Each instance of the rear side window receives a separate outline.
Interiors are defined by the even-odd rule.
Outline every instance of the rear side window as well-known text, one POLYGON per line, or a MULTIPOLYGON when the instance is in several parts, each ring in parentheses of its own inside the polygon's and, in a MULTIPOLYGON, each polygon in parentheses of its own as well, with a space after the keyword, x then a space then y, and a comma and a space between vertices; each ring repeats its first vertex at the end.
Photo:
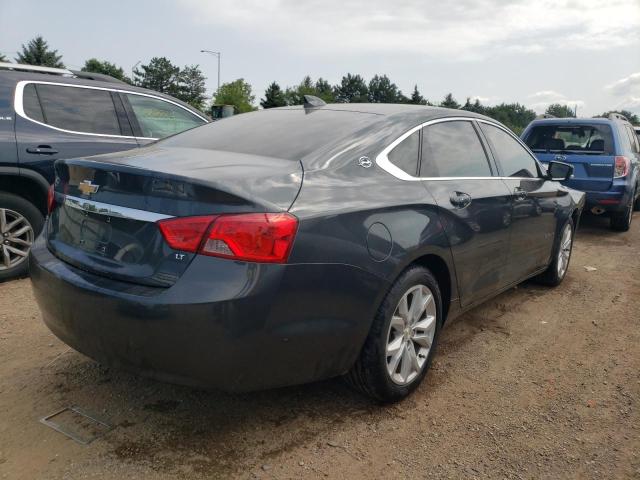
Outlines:
POLYGON ((484 149, 471 122, 465 121, 449 121, 428 126, 423 129, 422 157, 420 172, 420 177, 489 177, 492 173, 484 149))
POLYGON ((41 122, 45 122, 42 110, 37 94, 36 89, 34 84, 28 84, 24 87, 23 94, 23 108, 26 115, 30 118, 37 121, 41 122))
POLYGON ((409 136, 400 143, 392 150, 387 155, 389 161, 410 175, 416 176, 417 174, 419 151, 419 131, 416 131, 409 136))
POLYGON ((486 124, 481 124, 481 128, 490 143, 493 150, 502 168, 504 176, 511 177, 522 177, 533 178, 538 177, 538 171, 536 162, 526 149, 514 138, 503 130, 497 127, 486 124))
POLYGON ((70 131, 86 133, 116 135, 121 134, 115 108, 109 91, 92 89, 42 84, 37 84, 35 88, 41 104, 45 122, 49 125, 70 131))
POLYGON ((137 119, 144 137, 153 138, 163 138, 203 124, 206 122, 192 113, 181 107, 168 102, 153 98, 140 95, 130 94, 125 94, 137 119))
POLYGON ((554 125, 545 124, 532 126, 524 141, 536 153, 555 152, 589 154, 603 154, 612 155, 614 151, 611 129, 609 125, 601 124, 586 124, 574 125, 558 124, 554 125))
POLYGON ((632 151, 636 153, 640 152, 640 146, 638 140, 638 138, 631 126, 627 125, 625 127, 630 142, 631 150, 632 151))

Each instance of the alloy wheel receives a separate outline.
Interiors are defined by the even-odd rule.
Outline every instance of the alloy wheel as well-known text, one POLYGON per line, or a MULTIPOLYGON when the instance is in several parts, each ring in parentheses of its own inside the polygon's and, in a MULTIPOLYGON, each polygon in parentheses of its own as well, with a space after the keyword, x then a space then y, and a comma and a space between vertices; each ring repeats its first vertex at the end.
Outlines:
POLYGON ((387 335, 386 353, 387 371, 392 381, 399 385, 408 385, 419 376, 426 364, 436 331, 437 313, 435 299, 430 289, 424 285, 416 285, 407 290, 401 298, 392 316, 387 335))
POLYGON ((32 227, 28 220, 21 214, 13 210, 0 207, 0 270, 7 270, 15 267, 25 261, 26 261, 29 250, 34 240, 34 232, 32 227))
POLYGON ((571 253, 572 243, 572 229, 570 224, 566 224, 564 228, 562 234, 558 256, 557 264, 558 274, 559 278, 563 278, 567 270, 571 253))

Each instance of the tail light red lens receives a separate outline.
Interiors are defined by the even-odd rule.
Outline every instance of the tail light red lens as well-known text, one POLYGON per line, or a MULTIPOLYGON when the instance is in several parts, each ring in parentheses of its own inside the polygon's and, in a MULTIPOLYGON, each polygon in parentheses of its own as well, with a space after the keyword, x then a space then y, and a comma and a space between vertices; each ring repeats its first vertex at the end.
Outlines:
POLYGON ((615 156, 614 178, 619 178, 624 177, 628 174, 630 167, 630 161, 627 157, 623 156, 615 156))
POLYGON ((296 234, 298 223, 297 218, 287 213, 247 213, 240 214, 200 217, 188 217, 165 220, 158 222, 161 231, 168 244, 173 248, 213 256, 263 263, 286 263, 296 234))
POLYGON ((167 243, 174 249, 195 253, 197 252, 202 242, 203 237, 216 216, 196 216, 192 217, 181 217, 158 221, 158 225, 160 230, 167 243))
POLYGON ((56 203, 55 200, 55 196, 54 185, 50 185, 47 195, 47 209, 48 213, 51 213, 55 207, 56 203))

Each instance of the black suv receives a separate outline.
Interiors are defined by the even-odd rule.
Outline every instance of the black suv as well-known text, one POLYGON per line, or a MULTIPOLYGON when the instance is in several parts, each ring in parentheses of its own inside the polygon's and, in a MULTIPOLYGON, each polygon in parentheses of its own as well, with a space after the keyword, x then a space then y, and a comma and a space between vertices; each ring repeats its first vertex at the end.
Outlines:
POLYGON ((207 123, 209 119, 205 115, 175 98, 152 91, 131 86, 114 78, 99 74, 8 63, 0 63, 0 281, 26 273, 27 267, 26 257, 31 244, 42 228, 47 209, 47 192, 54 178, 53 163, 58 159, 87 156, 135 148, 179 132, 207 123))

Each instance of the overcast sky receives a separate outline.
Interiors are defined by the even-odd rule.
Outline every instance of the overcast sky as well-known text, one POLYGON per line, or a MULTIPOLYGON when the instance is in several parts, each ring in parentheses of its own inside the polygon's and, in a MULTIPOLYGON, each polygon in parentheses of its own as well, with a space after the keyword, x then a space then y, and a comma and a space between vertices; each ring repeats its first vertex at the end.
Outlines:
POLYGON ((336 84, 346 72, 359 73, 367 79, 377 73, 386 74, 408 95, 416 84, 426 98, 438 102, 449 91, 462 103, 466 97, 478 97, 484 104, 519 101, 541 112, 551 102, 578 104, 578 115, 593 115, 609 109, 626 108, 640 113, 640 0, 460 0, 449 2, 430 0, 221 0, 131 1, 0 0, 0 51, 12 59, 20 45, 41 33, 53 48, 58 49, 66 66, 80 68, 90 56, 112 61, 129 71, 137 61, 147 62, 153 56, 167 56, 175 65, 199 64, 207 77, 209 93, 216 87, 216 58, 200 53, 201 48, 222 52, 222 82, 242 77, 253 85, 257 103, 269 82, 276 80, 282 87, 299 83, 304 75, 321 76, 336 84))

